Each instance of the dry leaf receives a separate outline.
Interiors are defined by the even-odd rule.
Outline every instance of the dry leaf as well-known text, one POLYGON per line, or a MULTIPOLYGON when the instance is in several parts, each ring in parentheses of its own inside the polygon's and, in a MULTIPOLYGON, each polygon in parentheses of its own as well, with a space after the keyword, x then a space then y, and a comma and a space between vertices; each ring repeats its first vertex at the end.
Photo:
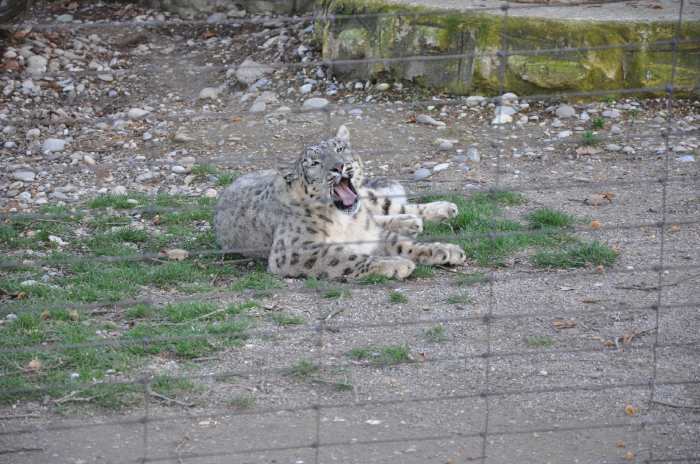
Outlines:
POLYGON ((605 269, 603 265, 597 265, 595 269, 596 273, 603 274, 605 271, 605 269))
POLYGON ((595 230, 600 229, 602 226, 601 222, 597 220, 592 220, 590 224, 590 227, 595 230))
POLYGON ((557 330, 567 329, 576 327, 576 323, 574 320, 570 320, 558 319, 552 321, 552 326, 557 330))
POLYGON ((168 259, 178 261, 182 261, 186 259, 189 255, 188 251, 181 249, 172 249, 168 250, 165 250, 165 253, 168 259))
POLYGON ((239 116, 234 116, 231 118, 231 122, 237 123, 242 121, 242 118, 239 116))
POLYGON ((416 123, 416 119, 415 115, 413 116, 411 116, 407 121, 406 119, 406 123, 416 123))
POLYGON ((30 361, 27 365, 27 370, 32 371, 37 371, 41 369, 42 365, 41 361, 35 358, 30 361))
POLYGON ((625 447, 625 443, 621 440, 619 440, 616 442, 616 446, 619 448, 623 448, 625 447))
POLYGON ((40 316, 40 317, 42 320, 46 320, 50 319, 50 314, 48 310, 43 310, 40 316))
POLYGON ((80 315, 77 310, 73 309, 68 312, 69 318, 73 321, 77 321, 80 319, 80 315))
POLYGON ((576 148, 576 154, 580 156, 583 155, 595 155, 601 152, 601 150, 590 146, 584 146, 576 148))
POLYGON ((599 194, 592 194, 584 200, 584 203, 593 206, 598 206, 609 203, 608 201, 603 195, 599 194))
POLYGON ((153 224, 155 225, 159 225, 161 222, 161 217, 159 215, 155 215, 152 221, 153 224))
POLYGON ((681 229, 680 225, 676 224, 672 224, 670 228, 670 232, 676 233, 674 232, 679 232, 681 229))
POLYGON ((629 451, 625 453, 624 458, 629 461, 633 461, 635 458, 635 454, 631 451, 629 451))
POLYGON ((626 405, 625 408, 625 413, 629 416, 635 416, 638 411, 639 410, 632 405, 626 405))
POLYGON ((202 40, 206 40, 210 38, 214 37, 217 35, 216 32, 214 32, 209 30, 204 32, 203 32, 200 37, 202 40))

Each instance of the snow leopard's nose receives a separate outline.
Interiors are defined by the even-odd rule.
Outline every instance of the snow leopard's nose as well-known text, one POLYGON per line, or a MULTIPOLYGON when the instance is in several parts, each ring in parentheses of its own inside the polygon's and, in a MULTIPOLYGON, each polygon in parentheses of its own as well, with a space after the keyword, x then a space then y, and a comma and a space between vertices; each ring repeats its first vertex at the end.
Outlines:
POLYGON ((331 171, 339 173, 341 173, 342 175, 343 171, 344 163, 335 163, 331 171))

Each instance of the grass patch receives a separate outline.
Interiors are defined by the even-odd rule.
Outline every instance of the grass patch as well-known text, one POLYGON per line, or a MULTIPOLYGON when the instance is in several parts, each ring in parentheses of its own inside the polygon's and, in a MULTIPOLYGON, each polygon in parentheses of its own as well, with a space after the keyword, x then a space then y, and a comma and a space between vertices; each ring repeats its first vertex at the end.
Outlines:
POLYGON ((447 297, 445 301, 450 304, 457 305, 464 305, 473 303, 473 301, 469 295, 461 294, 454 294, 447 297))
POLYGON ((411 276, 411 277, 416 278, 431 278, 434 274, 434 268, 431 266, 423 264, 417 264, 411 276))
POLYGON ((326 299, 339 299, 345 296, 348 296, 348 292, 346 290, 338 288, 329 288, 322 293, 322 297, 326 299))
POLYGON ((408 302, 408 298, 402 293, 397 291, 393 291, 389 293, 389 301, 394 304, 401 304, 406 303, 408 302))
POLYGON ((530 228, 536 230, 552 228, 565 228, 570 227, 574 224, 575 220, 571 215, 555 210, 547 208, 543 208, 534 211, 527 215, 527 218, 530 228))
POLYGON ((136 319, 147 319, 153 316, 153 310, 151 306, 144 304, 140 304, 135 306, 128 309, 125 314, 126 318, 131 320, 136 319))
POLYGON ((543 348, 550 347, 554 344, 554 340, 548 336, 528 336, 526 340, 527 346, 531 348, 543 348))
POLYGON ((557 251, 541 251, 535 254, 532 258, 532 263, 538 267, 549 268, 576 268, 588 266, 611 266, 617 259, 618 253, 606 245, 596 241, 585 243, 579 243, 566 249, 557 251))
POLYGON ((319 367, 310 361, 305 359, 303 359, 296 362, 289 370, 288 374, 298 380, 308 380, 312 376, 319 372, 319 367))
POLYGON ((284 313, 273 313, 271 316, 272 321, 276 323, 277 325, 282 326, 298 325, 302 325, 306 322, 304 318, 299 316, 291 315, 284 313))
POLYGON ((226 187, 230 185, 236 178, 240 176, 240 174, 236 172, 230 173, 222 173, 218 174, 217 178, 216 185, 220 187, 226 187))
POLYGON ((358 361, 367 361, 375 365, 393 365, 403 363, 412 362, 409 346, 405 345, 394 345, 392 346, 362 347, 353 349, 347 353, 347 356, 358 361))
POLYGON ((234 409, 241 410, 246 410, 251 409, 255 406, 256 402, 256 398, 251 394, 243 394, 230 399, 227 402, 227 406, 234 409))
POLYGON ((215 319, 220 320, 224 318, 224 311, 219 309, 217 313, 217 308, 213 303, 197 302, 188 302, 184 303, 170 304, 164 308, 163 312, 167 320, 176 323, 186 322, 205 318, 209 320, 215 319))
POLYGON ((593 128, 599 130, 604 128, 605 123, 605 119, 602 117, 597 117, 593 118, 591 123, 593 128))
POLYGON ((582 135, 581 140, 582 145, 587 146, 591 146, 596 145, 601 142, 600 141, 599 137, 594 133, 591 131, 584 131, 582 135))
POLYGON ((447 341, 448 339, 444 326, 440 325, 435 326, 425 330, 424 335, 427 341, 434 343, 441 343, 447 341))
POLYGON ((260 291, 268 291, 273 289, 280 288, 282 284, 278 277, 265 271, 257 270, 245 275, 231 285, 231 289, 235 291, 253 290, 260 291))

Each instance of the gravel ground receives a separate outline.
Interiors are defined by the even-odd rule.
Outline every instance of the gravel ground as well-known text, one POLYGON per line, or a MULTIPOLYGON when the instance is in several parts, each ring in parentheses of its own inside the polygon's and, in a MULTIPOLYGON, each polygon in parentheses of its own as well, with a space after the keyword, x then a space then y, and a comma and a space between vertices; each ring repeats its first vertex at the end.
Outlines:
MULTIPOLYGON (((263 168, 282 168, 294 159, 302 145, 333 133, 340 123, 349 125, 354 149, 363 156, 371 174, 401 178, 412 192, 454 192, 466 195, 495 186, 523 192, 528 203, 504 209, 506 217, 517 218, 538 207, 556 208, 583 219, 578 236, 600 240, 621 253, 612 269, 542 270, 531 266, 524 253, 511 256, 502 269, 480 269, 470 264, 457 272, 483 271, 495 281, 459 287, 454 273, 437 270, 433 276, 390 284, 406 301, 390 303, 386 286, 349 286, 350 294, 335 300, 324 299, 295 279, 286 282, 289 289, 267 296, 260 311, 283 309, 308 321, 299 327, 267 327, 240 347, 218 352, 216 359, 195 364, 160 358, 150 368, 159 372, 197 377, 200 388, 190 395, 197 405, 188 409, 149 401, 149 407, 110 413, 81 408, 62 413, 35 401, 0 408, 0 463, 129 463, 144 457, 164 462, 373 463, 460 463, 482 458, 487 462, 697 462, 700 380, 698 293, 700 248, 698 176, 700 101, 677 98, 669 115, 665 98, 607 100, 595 102, 528 101, 524 96, 504 95, 501 111, 489 99, 428 95, 406 83, 341 81, 328 68, 304 64, 318 60, 309 23, 286 24, 272 17, 231 23, 245 13, 232 9, 227 25, 176 23, 154 27, 132 27, 119 21, 179 20, 160 13, 123 5, 53 6, 32 13, 38 23, 73 19, 65 29, 22 28, 3 49, 0 118, 0 209, 7 213, 36 211, 44 205, 80 206, 98 194, 133 192, 217 196, 217 175, 197 175, 197 166, 210 165, 218 172, 246 172, 263 168), (410 361, 387 367, 350 359, 345 353, 356 346, 408 345, 410 361), (310 381, 289 376, 286 370, 301 359, 313 359, 320 367, 310 381), (253 394, 255 406, 248 410, 231 402, 253 394), (666 267, 658 292, 661 233, 666 267), (445 335, 436 341, 425 334, 441 324, 445 335), (670 117, 669 156, 662 136, 670 117), (118 21, 108 27, 90 22, 106 19, 118 21), (447 301, 455 293, 465 298, 461 304, 447 301), (665 190, 658 180, 669 175, 665 190), (144 413, 154 422, 141 423, 144 413)), ((227 301, 242 302, 247 296, 227 296, 227 301)))

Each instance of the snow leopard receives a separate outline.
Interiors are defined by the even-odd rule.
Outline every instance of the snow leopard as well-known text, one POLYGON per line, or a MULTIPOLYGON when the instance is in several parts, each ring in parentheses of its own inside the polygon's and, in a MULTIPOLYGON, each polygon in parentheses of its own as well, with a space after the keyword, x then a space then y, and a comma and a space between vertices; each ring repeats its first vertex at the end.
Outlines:
POLYGON ((404 279, 414 271, 416 264, 457 266, 465 263, 465 251, 455 244, 418 242, 414 239, 423 231, 423 221, 445 221, 458 214, 455 203, 443 201, 420 204, 408 203, 405 189, 400 183, 386 178, 365 179, 362 160, 351 150, 349 129, 342 125, 334 137, 304 148, 300 156, 289 171, 283 174, 270 170, 249 173, 238 178, 221 193, 216 207, 214 225, 217 242, 223 250, 266 260, 269 272, 285 277, 351 280, 374 274, 396 279, 404 279))

